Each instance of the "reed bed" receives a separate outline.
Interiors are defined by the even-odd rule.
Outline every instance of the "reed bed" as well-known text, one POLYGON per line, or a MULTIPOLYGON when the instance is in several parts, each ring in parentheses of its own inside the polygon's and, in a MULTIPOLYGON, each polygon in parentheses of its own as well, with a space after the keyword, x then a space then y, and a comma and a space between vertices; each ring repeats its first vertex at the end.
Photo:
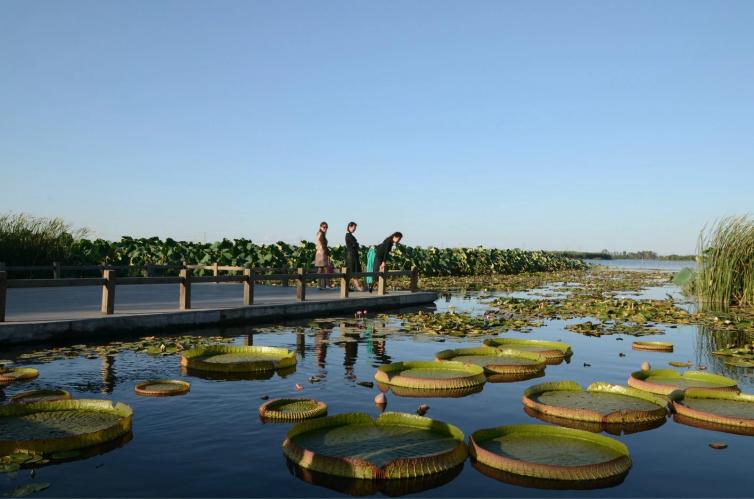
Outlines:
POLYGON ((88 229, 73 230, 71 225, 62 219, 57 217, 50 218, 36 217, 23 213, 0 214, 0 262, 5 262, 10 265, 39 265, 48 264, 54 261, 67 261, 75 251, 76 242, 87 235, 88 229))
POLYGON ((692 282, 692 287, 702 308, 727 312, 733 307, 754 308, 754 219, 748 216, 723 218, 700 234, 698 246, 699 263, 697 277, 692 282))

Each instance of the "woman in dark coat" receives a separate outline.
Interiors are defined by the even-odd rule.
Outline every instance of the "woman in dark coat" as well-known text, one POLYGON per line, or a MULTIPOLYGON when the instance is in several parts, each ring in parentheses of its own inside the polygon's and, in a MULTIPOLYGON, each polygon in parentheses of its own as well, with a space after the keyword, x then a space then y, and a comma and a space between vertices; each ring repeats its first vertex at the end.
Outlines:
MULTIPOLYGON (((394 245, 399 243, 403 236, 401 232, 395 232, 389 236, 381 243, 376 248, 376 252, 374 264, 374 272, 384 272, 385 270, 388 256, 394 245)), ((370 287, 370 293, 374 283, 374 281, 370 287)))
MULTIPOLYGON (((353 234, 357 228, 357 224, 354 222, 350 222, 347 227, 347 231, 345 236, 346 250, 346 265, 350 273, 361 272, 362 270, 360 256, 360 247, 357 240, 353 234)), ((360 278, 351 278, 351 287, 359 291, 363 291, 363 287, 360 278)))

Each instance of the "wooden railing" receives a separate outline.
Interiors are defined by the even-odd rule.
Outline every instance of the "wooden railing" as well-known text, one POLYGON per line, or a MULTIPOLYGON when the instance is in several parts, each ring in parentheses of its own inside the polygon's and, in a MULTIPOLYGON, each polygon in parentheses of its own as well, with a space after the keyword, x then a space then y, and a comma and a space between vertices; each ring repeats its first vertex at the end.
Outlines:
POLYGON ((127 272, 144 269, 138 266, 28 266, 6 267, 0 263, 0 322, 5 322, 7 288, 38 288, 84 286, 102 286, 101 312, 105 315, 113 315, 115 308, 115 294, 116 286, 130 285, 179 284, 179 310, 191 310, 191 287, 193 283, 207 283, 238 282, 243 284, 243 305, 254 305, 254 286, 255 282, 281 281, 285 287, 292 280, 296 281, 296 301, 306 301, 306 282, 314 280, 323 279, 328 280, 339 279, 340 298, 348 298, 351 278, 373 277, 377 279, 377 295, 385 295, 388 277, 410 276, 410 292, 418 292, 418 269, 377 272, 366 272, 352 273, 345 267, 340 272, 316 273, 304 268, 294 269, 256 268, 236 266, 204 265, 186 265, 182 267, 154 266, 145 269, 146 277, 118 276, 118 269, 127 272), (33 279, 8 279, 8 272, 48 272, 53 271, 53 278, 33 279), (62 270, 81 271, 102 270, 102 277, 78 278, 62 278, 62 270), (149 276, 150 270, 156 268, 180 270, 177 276, 165 276, 155 277, 149 276), (211 270, 213 274, 204 276, 194 275, 194 270, 211 270), (234 272, 221 276, 220 272, 234 272))

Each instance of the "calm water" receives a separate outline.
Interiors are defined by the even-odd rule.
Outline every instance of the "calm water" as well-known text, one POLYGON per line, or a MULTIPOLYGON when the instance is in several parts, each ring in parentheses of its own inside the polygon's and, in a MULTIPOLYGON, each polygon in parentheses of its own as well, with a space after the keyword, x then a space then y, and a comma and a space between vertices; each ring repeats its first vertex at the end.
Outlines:
MULTIPOLYGON (((389 335, 385 341, 368 337, 366 330, 357 342, 340 342, 338 319, 319 330, 294 325, 275 331, 262 331, 251 328, 205 332, 233 336, 238 344, 282 346, 298 351, 299 363, 294 373, 264 380, 228 381, 181 375, 178 356, 154 357, 129 351, 106 358, 61 360, 43 364, 28 364, 41 370, 40 379, 6 389, 8 397, 22 390, 54 386, 71 391, 75 398, 105 398, 124 402, 134 407, 133 439, 119 448, 88 458, 37 469, 35 480, 52 484, 38 496, 340 496, 335 489, 348 484, 344 479, 330 484, 312 484, 292 474, 279 448, 291 424, 263 424, 256 413, 262 397, 307 396, 327 401, 331 414, 358 410, 377 416, 372 400, 379 390, 358 386, 357 381, 371 381, 376 367, 392 361, 430 359, 441 349, 479 345, 481 339, 441 342, 421 336, 389 335), (134 383, 149 378, 182 378, 192 383, 189 395, 169 398, 145 398, 134 395, 134 383), (323 374, 323 381, 311 384, 309 377, 323 374), (306 387, 300 394, 293 389, 297 382, 306 387)), ((612 488, 589 491, 562 491, 534 489, 507 484, 481 474, 468 461, 456 476, 444 476, 437 482, 416 482, 393 494, 405 492, 427 496, 605 496, 626 497, 649 496, 751 496, 754 490, 750 459, 754 454, 754 438, 692 428, 668 420, 663 426, 648 431, 617 437, 629 446, 634 465, 623 483, 612 488), (707 445, 718 440, 730 445, 726 450, 713 450, 707 445)), ((707 364, 712 372, 721 368, 697 339, 699 332, 695 325, 668 329, 666 336, 645 338, 674 342, 675 354, 632 352, 630 336, 586 337, 564 330, 565 321, 551 321, 531 334, 504 333, 508 336, 569 341, 575 353, 569 363, 547 367, 545 377, 523 382, 486 384, 482 392, 461 398, 402 398, 389 394, 388 410, 414 412, 421 402, 430 405, 428 416, 458 425, 467 436, 477 429, 512 423, 541 423, 524 412, 520 397, 526 386, 549 380, 574 380, 584 385, 599 380, 624 384, 630 372, 647 359, 656 367, 665 367, 670 359, 707 364)), ((437 302, 438 309, 479 310, 484 307, 475 296, 455 297, 437 302)), ((0 494, 30 481, 28 469, 14 474, 0 474, 0 494)), ((735 372, 744 391, 752 391, 752 379, 743 371, 735 372)), ((663 296, 667 288, 649 292, 663 296)), ((4 358, 21 352, 5 352, 4 358)))
POLYGON ((624 269, 651 270, 663 270, 676 272, 684 268, 696 268, 696 262, 692 260, 685 261, 655 260, 625 259, 613 259, 609 260, 596 259, 592 260, 583 260, 590 265, 601 265, 613 268, 624 269))

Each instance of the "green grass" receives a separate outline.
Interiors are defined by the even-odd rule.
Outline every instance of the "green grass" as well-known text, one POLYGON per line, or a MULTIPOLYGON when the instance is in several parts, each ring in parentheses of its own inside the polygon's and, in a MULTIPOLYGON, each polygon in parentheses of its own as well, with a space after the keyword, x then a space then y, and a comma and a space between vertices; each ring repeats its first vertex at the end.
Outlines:
POLYGON ((754 219, 747 216, 723 218, 708 229, 702 231, 699 238, 698 251, 700 263, 696 279, 691 283, 692 289, 703 308, 722 311, 727 311, 732 307, 754 307, 754 219))
POLYGON ((74 231, 71 225, 60 218, 35 217, 24 213, 0 214, 0 262, 4 262, 8 265, 47 265, 54 261, 68 261, 74 253, 77 241, 86 236, 88 232, 85 228, 74 231))

